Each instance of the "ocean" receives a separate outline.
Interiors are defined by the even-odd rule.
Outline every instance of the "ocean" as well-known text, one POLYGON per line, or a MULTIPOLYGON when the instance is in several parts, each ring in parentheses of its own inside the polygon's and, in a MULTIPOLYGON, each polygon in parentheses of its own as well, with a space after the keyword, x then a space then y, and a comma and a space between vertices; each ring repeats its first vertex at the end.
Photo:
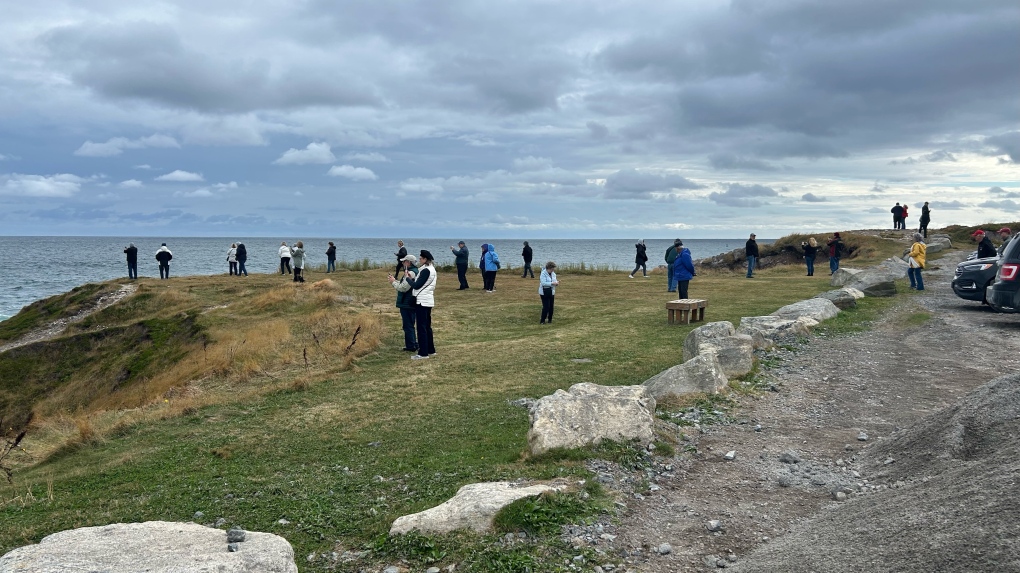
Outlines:
MULTIPOLYGON (((172 276, 225 274, 228 270, 226 254, 233 240, 221 238, 199 237, 154 238, 148 237, 62 237, 42 236, 8 237, 0 238, 0 320, 13 316, 23 307, 37 300, 65 292, 78 285, 128 276, 123 249, 133 242, 139 250, 138 276, 159 278, 158 268, 154 256, 161 243, 166 242, 174 257, 170 266, 172 276)), ((397 249, 395 238, 353 239, 318 238, 242 238, 249 254, 246 266, 249 273, 271 273, 278 269, 278 249, 282 241, 292 244, 297 240, 303 240, 310 266, 325 265, 327 242, 331 240, 337 245, 337 261, 359 261, 367 258, 374 263, 396 263, 395 253, 397 249)), ((634 267, 635 241, 620 239, 527 239, 534 251, 534 266, 553 260, 559 264, 605 265, 627 273, 634 267)), ((524 239, 503 239, 499 240, 430 238, 426 239, 404 239, 408 252, 416 254, 423 248, 431 251, 439 264, 454 262, 449 247, 464 239, 474 261, 481 255, 480 246, 484 241, 493 244, 502 261, 520 267, 524 239)), ((684 245, 690 249, 695 259, 709 257, 743 247, 746 239, 684 239, 684 245)), ((645 239, 650 267, 664 263, 663 256, 673 239, 645 239)), ((766 244, 772 241, 759 239, 759 243, 766 244)))

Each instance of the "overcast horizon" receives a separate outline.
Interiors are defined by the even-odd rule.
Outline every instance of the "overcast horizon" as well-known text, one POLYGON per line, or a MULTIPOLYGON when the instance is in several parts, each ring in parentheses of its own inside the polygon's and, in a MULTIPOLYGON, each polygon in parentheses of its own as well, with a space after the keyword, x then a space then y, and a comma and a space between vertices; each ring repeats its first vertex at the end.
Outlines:
POLYGON ((922 202, 932 204, 932 227, 1015 220, 1020 213, 1020 3, 1002 0, 723 1, 493 1, 399 2, 382 0, 254 2, 68 0, 7 3, 0 31, 0 235, 73 236, 612 238, 732 238, 892 226, 889 210, 897 201, 911 206, 907 225, 916 227, 922 202))

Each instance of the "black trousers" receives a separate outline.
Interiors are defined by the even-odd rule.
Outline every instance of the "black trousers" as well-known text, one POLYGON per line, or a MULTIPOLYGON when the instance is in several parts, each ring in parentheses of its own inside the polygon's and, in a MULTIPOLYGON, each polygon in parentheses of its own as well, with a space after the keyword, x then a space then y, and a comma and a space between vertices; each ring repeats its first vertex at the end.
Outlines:
POLYGON ((168 263, 159 263, 160 277, 162 279, 169 279, 169 267, 168 263))
POLYGON ((534 278, 531 261, 525 261, 523 270, 522 279, 530 275, 531 278, 534 278))
POLYGON ((432 307, 427 307, 416 304, 415 311, 415 323, 418 342, 418 355, 425 356, 436 353, 431 322, 432 307))
POLYGON ((554 308, 554 295, 550 293, 551 294, 544 294, 540 295, 542 306, 541 322, 552 321, 554 308))
POLYGON ((489 291, 494 290, 494 284, 496 277, 497 271, 485 271, 483 274, 484 286, 484 290, 489 291))
POLYGON ((683 281, 678 281, 677 285, 678 287, 678 299, 688 299, 688 294, 689 280, 685 280, 683 281))
POLYGON ((457 271, 460 289, 465 289, 469 288, 469 286, 466 277, 467 267, 468 267, 467 263, 459 263, 455 266, 457 267, 457 271))
POLYGON ((290 265, 291 259, 290 257, 282 257, 280 261, 280 274, 292 274, 291 263, 290 265))

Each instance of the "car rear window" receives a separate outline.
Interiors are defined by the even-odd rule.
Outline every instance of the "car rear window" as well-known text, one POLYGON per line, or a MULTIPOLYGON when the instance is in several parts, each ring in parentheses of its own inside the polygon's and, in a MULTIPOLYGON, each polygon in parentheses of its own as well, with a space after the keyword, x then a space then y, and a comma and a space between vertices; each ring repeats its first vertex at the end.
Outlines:
POLYGON ((1020 239, 1019 241, 1015 235, 1010 242, 1003 253, 1003 259, 1020 259, 1020 239))

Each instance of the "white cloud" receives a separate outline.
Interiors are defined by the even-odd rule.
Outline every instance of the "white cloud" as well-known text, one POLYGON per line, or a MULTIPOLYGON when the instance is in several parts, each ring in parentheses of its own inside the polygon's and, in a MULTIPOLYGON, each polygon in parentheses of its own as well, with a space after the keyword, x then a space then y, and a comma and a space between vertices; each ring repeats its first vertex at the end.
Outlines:
POLYGON ((964 209, 968 207, 967 205, 957 200, 949 202, 941 201, 934 201, 930 202, 930 206, 932 209, 955 210, 959 210, 964 209))
POLYGON ((357 181, 365 181, 378 179, 377 175, 370 169, 359 167, 354 167, 350 165, 333 166, 326 175, 343 177, 357 181))
POLYGON ((238 184, 234 181, 230 181, 229 183, 217 183, 212 185, 211 187, 218 190, 234 189, 238 188, 238 184))
POLYGON ((17 157, 12 155, 0 153, 0 161, 14 161, 20 159, 17 157))
POLYGON ((134 140, 121 137, 115 137, 103 143, 96 143, 89 140, 84 143, 75 151, 73 155, 91 157, 110 157, 120 155, 125 149, 158 148, 180 148, 179 143, 172 137, 159 134, 149 136, 134 140))
POLYGON ((154 168, 147 164, 139 164, 141 165, 137 165, 133 166, 134 169, 145 170, 151 170, 154 168))
POLYGON ((977 205, 980 207, 999 209, 1005 211, 1020 212, 1020 203, 1017 202, 1010 199, 1005 199, 997 201, 986 201, 977 205))
POLYGON ((80 191, 81 185, 85 180, 77 176, 69 174, 60 174, 49 176, 16 174, 0 175, 0 194, 27 197, 70 197, 80 191))
POLYGON ((344 159, 350 161, 375 162, 390 162, 389 158, 382 154, 377 152, 370 152, 366 153, 362 152, 353 152, 344 155, 344 159))
POLYGON ((175 171, 159 176, 154 179, 157 181, 186 182, 199 182, 204 181, 204 177, 198 173, 194 173, 181 170, 175 170, 175 171))
POLYGON ((118 186, 122 188, 138 188, 143 187, 143 183, 141 181, 133 179, 129 179, 121 182, 118 186))
POLYGON ((331 146, 327 143, 316 143, 314 142, 307 145, 305 149, 301 150, 293 148, 286 151, 277 159, 272 163, 280 165, 331 164, 337 160, 331 150, 331 146))
POLYGON ((552 168, 553 162, 547 158, 529 156, 524 158, 517 158, 513 160, 514 170, 521 172, 538 171, 552 168))
POLYGON ((445 189, 442 184, 443 179, 433 179, 413 178, 404 181, 400 183, 400 189, 405 192, 413 192, 434 193, 441 192, 445 189))
POLYGON ((186 192, 177 192, 173 194, 176 196, 192 198, 205 198, 212 197, 214 194, 210 189, 206 188, 200 188, 194 191, 186 192))

